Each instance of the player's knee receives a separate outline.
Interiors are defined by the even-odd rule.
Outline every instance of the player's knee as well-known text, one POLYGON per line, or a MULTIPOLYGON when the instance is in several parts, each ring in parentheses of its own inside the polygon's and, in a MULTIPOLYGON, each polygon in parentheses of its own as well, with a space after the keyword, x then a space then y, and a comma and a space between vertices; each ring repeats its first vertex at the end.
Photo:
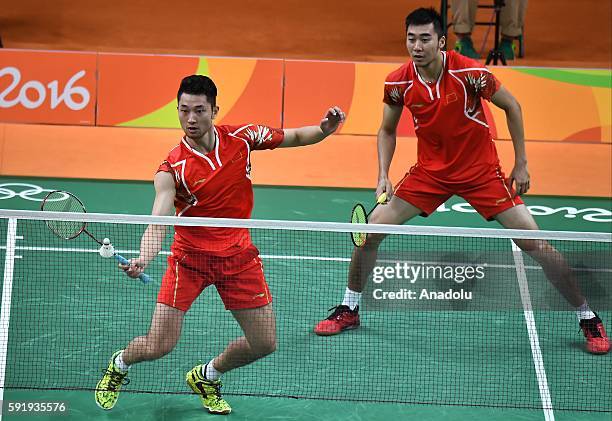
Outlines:
POLYGON ((373 212, 373 213, 368 220, 368 223, 371 224, 379 224, 386 223, 385 219, 381 213, 382 212, 373 212))
POLYGON ((517 247, 519 247, 521 250, 526 252, 535 251, 535 249, 534 240, 519 240, 515 239, 513 241, 517 247))
POLYGON ((276 338, 269 338, 259 342, 253 346, 252 345, 252 350, 255 355, 256 359, 262 358, 275 352, 277 347, 276 338))
POLYGON ((150 360, 155 360, 161 358, 166 355, 170 353, 174 348, 176 344, 176 341, 148 341, 146 349, 147 359, 150 360))
POLYGON ((371 233, 367 235, 366 243, 365 243, 364 247, 369 248, 378 248, 381 242, 385 239, 386 235, 384 234, 375 233, 371 233))
POLYGON ((521 250, 528 253, 542 252, 551 251, 555 251, 552 247, 547 241, 543 240, 539 240, 521 239, 522 240, 515 239, 514 242, 521 250))

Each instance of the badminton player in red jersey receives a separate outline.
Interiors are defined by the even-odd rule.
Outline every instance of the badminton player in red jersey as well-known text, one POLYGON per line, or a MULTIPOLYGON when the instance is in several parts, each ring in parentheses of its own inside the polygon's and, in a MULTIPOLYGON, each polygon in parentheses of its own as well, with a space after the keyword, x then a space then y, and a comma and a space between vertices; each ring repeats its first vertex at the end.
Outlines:
MULTIPOLYGON (((226 307, 238 322, 244 335, 227 345, 224 351, 206 364, 194 367, 186 376, 187 383, 200 398, 204 407, 213 414, 228 414, 232 409, 220 394, 220 374, 255 361, 273 352, 276 347, 275 319, 271 303, 272 299, 264 276, 263 267, 257 248, 252 244, 248 229, 176 226, 167 269, 162 282, 148 335, 132 339, 127 347, 113 355, 105 374, 96 387, 95 398, 100 408, 111 409, 115 404, 130 365, 143 361, 159 359, 171 351, 179 339, 184 316, 194 301, 207 286, 214 285, 226 307)), ((179 120, 185 135, 159 166, 154 182, 156 192, 152 215, 167 215, 173 212, 180 217, 250 218, 253 205, 250 153, 255 150, 305 146, 320 142, 335 131, 345 118, 344 113, 337 107, 330 108, 319 125, 283 130, 255 124, 217 126, 213 124, 219 109, 216 104, 217 89, 212 80, 205 76, 193 75, 183 79, 177 95, 179 120)), ((159 253, 166 230, 164 226, 150 225, 143 234, 139 257, 123 268, 130 277, 137 277, 159 253)))
MULTIPOLYGON (((500 83, 492 73, 478 62, 451 51, 442 51, 445 43, 440 16, 434 9, 421 8, 414 11, 406 19, 407 48, 412 59, 388 75, 384 88, 383 120, 378 133, 379 178, 376 194, 386 193, 388 203, 375 209, 369 218, 370 223, 401 224, 418 215, 427 216, 453 195, 459 195, 467 201, 487 220, 495 219, 506 228, 534 230, 539 229, 520 197, 530 186, 521 109, 519 103, 500 83), (412 113, 417 140, 417 162, 393 190, 388 174, 396 143, 396 130, 404 107, 412 113), (482 100, 490 101, 505 112, 515 152, 515 165, 507 181, 502 170, 483 110, 482 100)), ((516 244, 539 263, 550 281, 576 310, 580 326, 586 338, 588 351, 597 354, 607 353, 611 347, 601 320, 589 307, 577 284, 574 274, 560 253, 546 241, 532 240, 515 240, 516 244)), ((316 325, 315 334, 332 335, 360 326, 358 306, 365 283, 375 264, 378 247, 385 235, 370 234, 362 248, 355 248, 349 270, 348 284, 342 304, 334 308, 330 316, 316 325)))

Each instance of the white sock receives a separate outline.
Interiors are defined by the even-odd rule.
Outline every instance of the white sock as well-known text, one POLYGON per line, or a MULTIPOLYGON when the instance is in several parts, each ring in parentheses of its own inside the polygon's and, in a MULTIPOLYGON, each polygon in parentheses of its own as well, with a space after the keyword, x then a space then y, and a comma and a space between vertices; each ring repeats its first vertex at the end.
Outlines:
POLYGON ((353 291, 347 287, 345 293, 344 298, 342 304, 347 306, 352 310, 353 310, 359 305, 362 294, 363 293, 353 291))
POLYGON ((129 370, 130 366, 127 365, 123 360, 123 356, 124 350, 122 350, 117 356, 114 361, 115 366, 121 370, 121 371, 126 372, 129 370))
POLYGON ((590 319, 594 318, 596 316, 589 307, 587 303, 585 301, 585 303, 578 307, 577 306, 576 313, 579 320, 590 319))
POLYGON ((222 373, 220 372, 216 369, 215 368, 213 364, 213 360, 210 361, 210 362, 202 367, 202 373, 201 373, 204 377, 204 378, 208 380, 215 381, 219 379, 222 373))

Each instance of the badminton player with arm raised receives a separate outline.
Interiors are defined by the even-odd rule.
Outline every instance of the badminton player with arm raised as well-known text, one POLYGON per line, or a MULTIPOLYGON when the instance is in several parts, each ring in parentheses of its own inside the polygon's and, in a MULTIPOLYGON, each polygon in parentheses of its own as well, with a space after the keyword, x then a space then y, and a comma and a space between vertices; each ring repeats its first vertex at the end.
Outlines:
MULTIPOLYGON (((385 206, 377 206, 367 222, 382 224, 401 224, 419 215, 428 216, 453 195, 461 196, 486 220, 495 220, 505 227, 513 229, 537 230, 538 226, 520 198, 530 187, 523 131, 522 112, 518 102, 490 71, 479 63, 452 51, 443 51, 445 41, 440 15, 433 9, 420 8, 408 15, 405 22, 407 47, 412 59, 388 75, 384 88, 383 120, 378 135, 379 178, 376 195, 384 193, 389 201, 385 206), (412 113, 418 146, 418 160, 394 189, 388 175, 396 143, 396 131, 404 107, 412 113), (515 152, 515 163, 509 179, 505 179, 484 112, 482 100, 490 101, 504 111, 515 152)), ((586 351, 596 354, 608 353, 610 346, 602 321, 590 308, 581 292, 574 274, 561 254, 548 241, 521 239, 513 242, 540 264, 549 280, 575 309, 580 326, 587 340, 586 351)), ((342 304, 333 308, 334 312, 316 325, 314 330, 317 335, 334 335, 360 326, 358 307, 363 289, 376 261, 378 247, 385 237, 381 234, 370 234, 354 250, 349 270, 347 286, 342 304)))
MULTIPOLYGON (((159 359, 170 352, 179 340, 184 316, 194 301, 207 286, 214 284, 226 308, 231 312, 245 335, 229 343, 223 351, 206 364, 194 367, 186 376, 186 382, 201 399, 203 406, 212 414, 228 414, 232 407, 222 398, 220 376, 226 372, 253 362, 273 352, 276 347, 275 318, 272 307, 272 299, 264 275, 262 262, 246 228, 193 227, 177 225, 166 272, 163 278, 149 332, 132 340, 126 348, 113 353, 105 374, 96 387, 95 400, 100 407, 108 410, 114 407, 130 366, 143 361, 159 359)), ((250 177, 250 152, 258 150, 311 145, 321 141, 334 132, 344 120, 344 113, 337 107, 329 108, 319 125, 283 130, 260 125, 217 126, 212 123, 220 109, 216 106, 217 89, 212 80, 205 76, 193 75, 183 79, 177 95, 179 120, 185 135, 160 166, 154 180, 156 194, 153 209, 153 215, 167 215, 173 212, 180 217, 250 218, 253 205, 253 192, 250 177)), ((140 256, 121 268, 131 277, 137 277, 158 254, 166 231, 164 226, 150 225, 142 236, 140 256)))

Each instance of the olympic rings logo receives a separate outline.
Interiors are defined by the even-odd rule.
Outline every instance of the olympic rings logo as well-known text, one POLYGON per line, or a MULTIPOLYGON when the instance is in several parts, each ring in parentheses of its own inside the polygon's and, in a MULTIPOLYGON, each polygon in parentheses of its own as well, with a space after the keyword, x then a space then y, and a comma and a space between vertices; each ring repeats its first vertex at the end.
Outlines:
MULTIPOLYGON (((55 190, 51 189, 45 189, 36 185, 24 183, 2 183, 0 186, 0 200, 5 200, 17 197, 31 201, 42 202, 45 196, 55 190)), ((62 201, 68 199, 69 197, 66 193, 62 192, 49 201, 62 201)))

